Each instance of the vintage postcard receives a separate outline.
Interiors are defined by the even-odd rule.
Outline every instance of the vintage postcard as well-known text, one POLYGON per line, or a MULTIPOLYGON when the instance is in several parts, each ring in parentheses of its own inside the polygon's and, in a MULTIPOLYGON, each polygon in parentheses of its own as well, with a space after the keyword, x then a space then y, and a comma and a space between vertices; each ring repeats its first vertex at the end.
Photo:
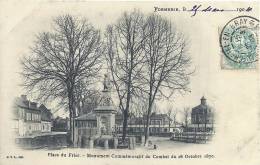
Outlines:
POLYGON ((259 1, 237 2, 157 1, 37 1, 0 0, 0 7, 0 165, 61 164, 66 165, 77 164, 116 165, 146 163, 152 165, 164 164, 197 165, 260 165, 260 106, 259 37, 259 1))

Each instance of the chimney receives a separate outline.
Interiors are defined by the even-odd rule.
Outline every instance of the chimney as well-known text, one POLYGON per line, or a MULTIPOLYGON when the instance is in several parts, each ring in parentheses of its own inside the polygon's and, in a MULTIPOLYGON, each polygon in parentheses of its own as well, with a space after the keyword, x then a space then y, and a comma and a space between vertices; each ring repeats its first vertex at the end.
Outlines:
POLYGON ((27 101, 27 95, 21 95, 22 102, 23 101, 27 101))

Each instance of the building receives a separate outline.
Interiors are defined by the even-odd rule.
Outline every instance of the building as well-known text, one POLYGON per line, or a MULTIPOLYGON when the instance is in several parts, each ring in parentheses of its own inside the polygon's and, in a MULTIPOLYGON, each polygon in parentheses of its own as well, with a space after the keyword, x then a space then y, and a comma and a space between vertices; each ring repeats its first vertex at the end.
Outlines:
POLYGON ((201 99, 201 104, 193 108, 192 107, 191 120, 192 124, 209 124, 213 123, 213 108, 211 106, 207 105, 206 98, 203 96, 201 99))
POLYGON ((52 114, 49 108, 48 110, 45 106, 46 105, 41 104, 39 107, 39 108, 41 111, 41 132, 51 132, 52 122, 52 114))
POLYGON ((153 133, 160 133, 165 132, 163 133, 171 132, 173 131, 173 127, 171 127, 172 121, 172 119, 166 114, 158 114, 154 113, 151 115, 150 124, 151 129, 150 132, 153 133))
POLYGON ((203 131, 207 130, 208 131, 213 130, 214 118, 214 111, 213 107, 212 107, 208 105, 205 97, 204 96, 201 98, 201 102, 200 105, 196 106, 197 107, 192 108, 191 117, 191 125, 189 125, 189 128, 197 129, 199 131, 203 131))
MULTIPOLYGON (((168 136, 169 134, 182 127, 182 125, 178 123, 173 124, 172 119, 166 114, 160 114, 152 113, 150 118, 149 133, 152 136, 168 136)), ((146 116, 141 116, 143 117, 135 117, 129 118, 128 122, 127 133, 130 134, 143 134, 145 130, 146 118, 146 116)), ((122 133, 123 131, 123 121, 122 114, 116 114, 116 129, 117 133, 122 133)))
POLYGON ((51 111, 42 104, 38 107, 36 102, 33 102, 27 99, 26 95, 21 95, 21 97, 16 97, 13 109, 13 121, 15 137, 15 143, 19 146, 23 148, 30 149, 48 147, 64 147, 67 145, 66 136, 67 132, 52 132, 51 130, 52 124, 51 119, 52 121, 52 115, 51 111))
POLYGON ((13 109, 14 113, 13 119, 14 125, 14 132, 19 136, 24 136, 29 135, 36 134, 41 132, 41 110, 37 108, 37 103, 29 101, 26 96, 27 95, 23 95, 19 98, 16 98, 15 100, 15 104, 13 109))
POLYGON ((214 128, 214 111, 213 107, 209 106, 206 101, 206 99, 204 96, 200 99, 201 103, 193 108, 192 107, 191 118, 191 123, 184 127, 183 131, 174 133, 171 137, 171 140, 175 141, 179 141, 189 143, 205 143, 208 141, 210 141, 215 133, 214 128))

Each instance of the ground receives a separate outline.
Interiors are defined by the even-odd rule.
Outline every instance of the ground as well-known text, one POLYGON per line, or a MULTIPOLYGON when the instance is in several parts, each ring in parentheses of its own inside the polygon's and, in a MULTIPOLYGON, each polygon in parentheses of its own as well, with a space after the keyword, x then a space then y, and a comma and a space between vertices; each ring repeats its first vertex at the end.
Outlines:
POLYGON ((176 141, 171 141, 169 137, 149 137, 149 139, 152 143, 152 144, 157 146, 158 149, 164 149, 168 148, 177 147, 181 145, 183 146, 183 143, 175 142, 176 141))
MULTIPOLYGON (((205 149, 205 147, 209 145, 205 144, 199 144, 189 143, 174 141, 170 140, 170 137, 156 137, 153 136, 149 137, 149 141, 150 140, 152 144, 150 146, 146 146, 138 144, 136 144, 136 146, 134 150, 124 149, 112 149, 104 150, 104 148, 102 147, 96 147, 90 150, 94 152, 105 151, 127 151, 127 152, 144 151, 148 150, 153 151, 171 151, 169 152, 175 151, 173 152, 178 151, 193 150, 193 149, 197 150, 201 150, 205 149), (154 145, 156 145, 156 149, 154 149, 154 145)), ((56 150, 60 150, 75 151, 89 150, 88 148, 82 149, 84 148, 61 148, 56 150)), ((48 150, 46 147, 44 150, 48 150)), ((206 142, 209 143, 211 142, 206 142)))
POLYGON ((203 146, 203 144, 198 144, 188 143, 173 141, 169 139, 171 138, 167 137, 157 137, 151 136, 153 137, 149 137, 149 139, 152 143, 152 145, 151 147, 137 146, 137 149, 146 149, 150 150, 154 148, 153 147, 155 144, 157 148, 157 150, 173 150, 189 147, 194 147, 203 146))

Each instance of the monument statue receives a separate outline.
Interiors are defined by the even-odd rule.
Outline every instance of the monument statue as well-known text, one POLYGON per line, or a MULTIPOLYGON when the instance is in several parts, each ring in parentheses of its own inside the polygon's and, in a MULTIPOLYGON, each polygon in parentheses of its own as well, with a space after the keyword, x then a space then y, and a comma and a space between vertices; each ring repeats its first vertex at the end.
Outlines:
POLYGON ((104 80, 103 84, 104 86, 104 90, 106 90, 106 91, 111 89, 111 82, 108 74, 105 74, 104 76, 104 80))
POLYGON ((111 96, 111 81, 108 74, 106 74, 105 73, 104 78, 103 84, 104 88, 102 92, 102 96, 101 97, 100 102, 99 104, 103 106, 109 106, 113 105, 112 99, 111 96))

